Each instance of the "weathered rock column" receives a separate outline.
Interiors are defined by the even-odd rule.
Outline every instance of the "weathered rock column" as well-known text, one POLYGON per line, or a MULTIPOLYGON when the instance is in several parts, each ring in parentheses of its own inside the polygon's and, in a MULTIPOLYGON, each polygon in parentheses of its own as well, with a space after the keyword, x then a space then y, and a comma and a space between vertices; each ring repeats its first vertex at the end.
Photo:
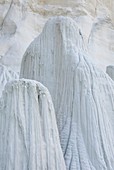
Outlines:
POLYGON ((71 19, 66 17, 56 17, 50 19, 46 24, 40 36, 35 39, 28 48, 23 58, 21 69, 20 77, 35 79, 43 83, 49 90, 51 94, 54 104, 61 143, 62 148, 66 164, 68 170, 113 170, 114 166, 114 97, 114 84, 106 74, 94 66, 89 59, 83 43, 83 36, 75 22, 71 19))
POLYGON ((52 102, 51 97, 47 89, 41 84, 35 81, 28 80, 22 79, 24 80, 15 81, 8 83, 6 86, 2 96, 0 112, 0 170, 59 170, 66 170, 65 163, 63 157, 62 150, 60 144, 58 132, 56 123, 55 114, 52 102))

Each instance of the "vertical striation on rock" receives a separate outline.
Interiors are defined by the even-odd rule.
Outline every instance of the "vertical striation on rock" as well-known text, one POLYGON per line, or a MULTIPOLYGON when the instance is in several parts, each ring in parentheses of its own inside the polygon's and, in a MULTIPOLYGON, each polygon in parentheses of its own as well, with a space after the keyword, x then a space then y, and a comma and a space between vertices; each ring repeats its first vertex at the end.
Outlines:
POLYGON ((3 90, 7 82, 8 82, 14 79, 17 79, 18 77, 17 73, 16 73, 12 70, 1 64, 0 65, 0 98, 2 94, 2 92, 3 90))
POLYGON ((110 76, 113 81, 114 79, 114 66, 110 66, 112 65, 108 66, 107 65, 106 71, 109 76, 110 76))
POLYGON ((43 83, 49 90, 51 94, 54 104, 57 120, 60 138, 66 164, 68 170, 113 170, 114 166, 114 97, 114 84, 106 74, 95 67, 88 58, 87 53, 84 49, 83 41, 83 37, 80 31, 75 22, 71 19, 67 17, 56 17, 49 20, 48 21, 45 26, 42 33, 33 41, 26 51, 23 58, 21 68, 20 77, 29 78, 37 80, 43 83))
POLYGON ((66 169, 62 151, 60 144, 58 132, 56 123, 55 114, 52 102, 51 97, 46 87, 38 82, 29 80, 21 79, 23 80, 16 80, 11 82, 6 85, 1 99, 0 118, 0 170, 29 170, 27 169, 34 170, 64 170, 66 169))

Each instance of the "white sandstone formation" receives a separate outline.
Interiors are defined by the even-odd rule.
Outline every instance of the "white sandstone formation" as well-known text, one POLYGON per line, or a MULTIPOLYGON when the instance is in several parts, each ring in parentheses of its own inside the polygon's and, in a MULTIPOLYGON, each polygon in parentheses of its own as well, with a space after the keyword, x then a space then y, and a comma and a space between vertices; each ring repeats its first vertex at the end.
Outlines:
POLYGON ((75 22, 71 19, 67 17, 56 17, 49 19, 45 26, 42 33, 33 41, 26 51, 23 58, 21 68, 20 77, 29 78, 37 80, 43 83, 49 90, 51 94, 54 104, 55 110, 57 117, 58 128, 65 161, 68 170, 113 170, 114 166, 114 84, 109 77, 103 72, 94 66, 88 58, 87 53, 84 48, 83 41, 83 37, 78 27, 75 22))
POLYGON ((108 66, 107 67, 106 71, 108 75, 112 78, 113 81, 114 79, 114 66, 110 66, 112 65, 108 66))
POLYGON ((2 92, 3 90, 7 82, 8 82, 14 79, 17 79, 18 77, 17 73, 16 73, 12 70, 9 68, 8 68, 5 66, 1 64, 0 65, 0 98, 2 94, 2 92))
POLYGON ((0 112, 0 170, 59 170, 66 170, 65 164, 62 151, 60 144, 58 132, 56 123, 55 114, 51 98, 49 93, 47 89, 43 85, 38 82, 29 80, 21 79, 23 80, 16 80, 11 82, 7 84, 3 93, 2 98, 0 112))
POLYGON ((15 70, 15 71, 19 71, 22 57, 30 43, 32 42, 34 38, 38 36, 41 32, 44 25, 49 18, 53 16, 69 16, 73 18, 77 23, 83 33, 83 37, 91 55, 91 58, 94 59, 98 66, 105 70, 107 65, 114 64, 114 23, 114 0, 0 0, 0 63, 9 66, 15 70))

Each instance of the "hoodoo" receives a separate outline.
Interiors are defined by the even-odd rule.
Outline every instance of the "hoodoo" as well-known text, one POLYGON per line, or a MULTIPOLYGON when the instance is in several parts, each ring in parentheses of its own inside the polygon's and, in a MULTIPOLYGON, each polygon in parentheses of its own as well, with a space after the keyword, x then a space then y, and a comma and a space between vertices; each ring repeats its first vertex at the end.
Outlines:
POLYGON ((55 114, 51 98, 49 93, 47 89, 41 84, 35 81, 27 80, 23 79, 21 80, 16 80, 7 84, 4 91, 1 99, 0 118, 0 170, 59 170, 66 170, 65 164, 62 151, 60 144, 58 132, 56 122, 55 114))
POLYGON ((3 90, 6 84, 6 83, 10 81, 18 78, 17 72, 16 74, 13 70, 9 69, 5 66, 1 64, 0 65, 0 98, 2 94, 2 92, 3 90))
POLYGON ((49 19, 44 28, 42 33, 30 45, 25 53, 22 61, 20 77, 29 78, 37 80, 43 83, 49 90, 51 94, 54 104, 59 132, 61 143, 62 148, 66 164, 68 170, 114 170, 114 84, 109 77, 109 76, 94 66, 89 59, 83 43, 83 37, 78 27, 75 22, 71 19, 67 17, 55 17, 50 19, 49 19))

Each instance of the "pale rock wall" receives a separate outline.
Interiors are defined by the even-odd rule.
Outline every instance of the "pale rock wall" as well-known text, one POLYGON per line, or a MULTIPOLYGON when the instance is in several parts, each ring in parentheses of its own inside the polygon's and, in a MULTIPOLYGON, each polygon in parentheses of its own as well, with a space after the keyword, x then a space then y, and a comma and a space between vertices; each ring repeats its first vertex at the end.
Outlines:
POLYGON ((1 0, 0 3, 0 58, 1 58, 0 62, 15 69, 17 71, 19 71, 22 57, 26 49, 34 38, 41 32, 45 22, 46 22, 49 17, 57 15, 70 16, 75 19, 81 29, 85 42, 90 54, 91 58, 95 60, 95 62, 98 66, 104 70, 106 66, 114 63, 114 28, 113 24, 114 18, 114 0, 98 0, 100 1, 94 0, 1 0))
POLYGON ((20 77, 29 78, 37 80, 43 83, 49 90, 51 94, 55 109, 61 144, 66 164, 68 170, 113 170, 114 164, 114 101, 114 82, 110 79, 108 75, 94 66, 88 57, 88 53, 85 49, 84 44, 83 37, 80 30, 75 22, 71 18, 61 17, 56 17, 49 20, 46 24, 44 28, 42 33, 32 42, 26 51, 22 61, 20 77))
POLYGON ((24 79, 20 80, 16 80, 11 82, 6 85, 1 99, 0 108, 0 170, 29 170, 27 169, 34 170, 66 170, 65 163, 63 157, 62 150, 60 144, 55 115, 55 114, 51 97, 47 89, 41 84, 35 81, 27 80, 24 79))

